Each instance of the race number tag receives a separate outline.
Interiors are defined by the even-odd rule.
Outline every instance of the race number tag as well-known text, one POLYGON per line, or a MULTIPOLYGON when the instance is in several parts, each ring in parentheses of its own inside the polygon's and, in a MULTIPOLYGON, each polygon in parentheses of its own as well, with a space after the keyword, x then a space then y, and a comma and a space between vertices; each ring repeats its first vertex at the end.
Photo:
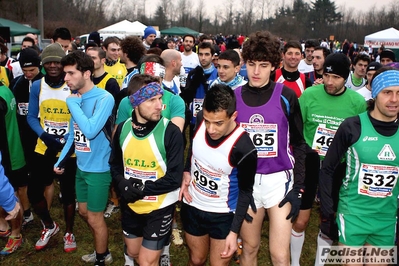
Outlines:
POLYGON ((28 113, 28 109, 29 103, 18 103, 18 111, 17 111, 19 115, 24 115, 25 117, 28 113))
POLYGON ((272 158, 278 156, 278 128, 277 124, 259 124, 241 123, 241 127, 248 133, 253 143, 257 150, 258 158, 272 158))
POLYGON ((193 168, 193 178, 192 183, 194 188, 200 193, 208 197, 215 198, 219 198, 220 196, 221 191, 220 191, 222 180, 221 174, 210 171, 207 169, 205 169, 196 163, 194 163, 193 168))
POLYGON ((49 134, 59 136, 63 136, 67 133, 69 132, 69 122, 58 122, 44 119, 43 124, 44 122, 44 131, 48 133, 49 134))
POLYGON ((314 137, 312 147, 313 150, 317 151, 320 156, 325 156, 327 152, 329 147, 331 144, 336 132, 336 130, 329 129, 328 130, 324 124, 320 124, 317 128, 314 137))
POLYGON ((186 86, 186 82, 188 74, 187 73, 183 73, 179 75, 179 79, 180 85, 181 87, 185 87, 186 86))
POLYGON ((358 194, 360 194, 372 197, 384 198, 390 196, 392 196, 392 192, 397 182, 398 177, 398 173, 399 167, 395 166, 376 165, 370 164, 362 164, 359 172, 358 187, 358 194))
POLYGON ((194 98, 193 101, 193 117, 197 117, 197 114, 202 110, 203 100, 203 99, 194 98))
POLYGON ((89 139, 86 138, 86 137, 81 131, 79 127, 75 122, 74 125, 74 134, 75 146, 75 150, 81 152, 91 152, 90 143, 89 139))
MULTIPOLYGON (((125 167, 125 170, 124 175, 126 179, 133 178, 140 179, 144 183, 149 180, 149 181, 153 181, 153 182, 157 180, 157 172, 155 171, 148 171, 130 168, 131 167, 125 167)), ((140 201, 151 202, 158 202, 158 196, 146 196, 140 201)))

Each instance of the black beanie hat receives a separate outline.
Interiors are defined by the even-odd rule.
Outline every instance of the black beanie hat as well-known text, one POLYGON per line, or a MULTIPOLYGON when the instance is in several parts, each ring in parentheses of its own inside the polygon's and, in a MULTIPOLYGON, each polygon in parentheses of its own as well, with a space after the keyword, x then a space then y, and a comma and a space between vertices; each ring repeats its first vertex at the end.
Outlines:
POLYGON ((384 50, 383 50, 380 55, 380 61, 383 58, 388 58, 392 60, 394 63, 396 60, 395 55, 393 51, 388 49, 384 50))
POLYGON ((41 60, 39 56, 37 51, 34 49, 29 47, 24 49, 20 52, 19 61, 19 63, 21 67, 21 68, 28 67, 39 67, 41 62, 41 60))
POLYGON ((329 73, 334 74, 340 76, 346 80, 348 78, 350 71, 350 62, 347 56, 341 53, 335 53, 327 56, 324 63, 324 73, 329 73))
POLYGON ((372 63, 368 64, 366 71, 366 73, 369 71, 375 71, 381 68, 383 66, 380 63, 376 62, 370 62, 372 63))
POLYGON ((101 47, 101 42, 100 35, 99 33, 95 31, 96 32, 92 32, 89 34, 88 41, 88 42, 92 42, 96 43, 98 47, 101 47))

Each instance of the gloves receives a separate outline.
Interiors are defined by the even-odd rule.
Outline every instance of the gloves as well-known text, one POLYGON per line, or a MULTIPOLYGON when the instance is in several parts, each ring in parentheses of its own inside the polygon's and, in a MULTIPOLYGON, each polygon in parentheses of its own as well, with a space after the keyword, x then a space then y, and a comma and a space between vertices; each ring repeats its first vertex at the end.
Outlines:
POLYGON ((304 191, 304 186, 294 185, 293 188, 280 203, 279 206, 280 208, 284 206, 286 202, 290 202, 291 204, 291 210, 287 217, 286 218, 287 220, 291 218, 291 222, 294 222, 297 217, 299 213, 301 204, 302 194, 304 191))
MULTIPOLYGON (((257 210, 254 200, 252 193, 251 196, 250 206, 253 212, 256 213, 257 211, 257 210)), ((249 214, 247 212, 244 219, 248 222, 252 222, 253 221, 253 217, 249 214)))
POLYGON ((64 143, 65 145, 65 140, 62 136, 52 135, 45 132, 44 132, 40 135, 40 139, 44 142, 48 149, 59 151, 62 150, 64 143))
POLYGON ((145 186, 142 182, 141 180, 134 178, 127 179, 124 178, 118 183, 118 187, 122 198, 128 203, 133 203, 138 200, 143 198, 144 196, 143 190, 145 186))
POLYGON ((321 232, 327 236, 333 241, 338 239, 338 228, 334 214, 332 214, 328 216, 321 214, 321 218, 320 227, 321 232))

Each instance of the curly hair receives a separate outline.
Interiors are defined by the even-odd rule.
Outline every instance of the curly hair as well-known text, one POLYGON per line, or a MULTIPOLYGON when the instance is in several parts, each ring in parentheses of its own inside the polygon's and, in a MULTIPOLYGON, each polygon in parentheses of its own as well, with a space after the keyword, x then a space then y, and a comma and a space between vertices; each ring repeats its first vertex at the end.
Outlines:
POLYGON ((130 36, 126 36, 120 43, 120 45, 122 52, 127 54, 127 56, 134 64, 138 64, 139 60, 145 55, 147 51, 139 37, 130 36))
POLYGON ((271 63, 273 67, 278 67, 280 63, 281 59, 280 48, 280 42, 278 38, 267 31, 258 31, 253 33, 249 36, 248 40, 244 42, 242 50, 242 56, 245 63, 249 60, 256 61, 267 61, 271 63))

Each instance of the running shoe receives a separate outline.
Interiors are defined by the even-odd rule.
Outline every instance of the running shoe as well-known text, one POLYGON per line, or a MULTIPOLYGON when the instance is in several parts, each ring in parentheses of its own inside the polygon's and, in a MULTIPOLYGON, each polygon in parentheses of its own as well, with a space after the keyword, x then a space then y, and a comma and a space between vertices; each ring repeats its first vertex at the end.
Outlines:
MULTIPOLYGON (((94 250, 94 252, 90 254, 84 255, 81 257, 84 262, 91 263, 95 263, 96 261, 96 253, 94 250)), ((108 253, 105 258, 105 264, 109 264, 113 262, 113 259, 111 253, 108 253)))
POLYGON ((53 222, 54 226, 52 229, 46 228, 43 229, 42 232, 40 239, 37 241, 35 246, 36 250, 41 250, 46 247, 50 238, 59 232, 59 226, 57 223, 53 222))
POLYGON ((117 212, 121 209, 120 208, 119 206, 115 206, 113 202, 110 202, 107 207, 105 212, 104 213, 104 217, 107 218, 111 217, 112 214, 117 212))
POLYGON ((76 250, 77 247, 75 238, 73 234, 71 233, 66 233, 63 239, 64 239, 64 251, 67 252, 71 252, 75 250, 76 250))
POLYGON ((19 237, 13 236, 9 236, 8 241, 6 245, 3 250, 0 251, 0 255, 8 255, 12 253, 18 249, 18 247, 20 247, 22 243, 22 236, 20 233, 19 237))
POLYGON ((170 255, 164 254, 162 255, 161 255, 159 263, 160 266, 172 266, 170 262, 170 260, 169 256, 170 255))
POLYGON ((22 226, 23 228, 25 227, 29 224, 33 222, 34 218, 32 211, 30 215, 31 216, 26 217, 25 215, 23 218, 22 226))

